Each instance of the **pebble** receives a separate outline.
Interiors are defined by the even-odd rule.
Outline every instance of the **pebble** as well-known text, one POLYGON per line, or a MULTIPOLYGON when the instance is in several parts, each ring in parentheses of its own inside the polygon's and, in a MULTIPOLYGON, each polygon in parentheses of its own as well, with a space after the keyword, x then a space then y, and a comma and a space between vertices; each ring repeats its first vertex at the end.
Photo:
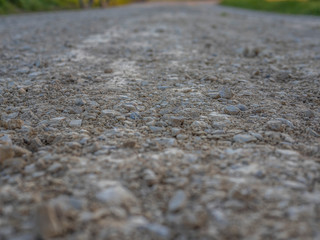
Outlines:
POLYGON ((0 146, 0 163, 8 159, 10 159, 14 157, 21 157, 25 155, 31 155, 31 152, 28 150, 15 145, 8 146, 4 145, 0 146))
POLYGON ((241 104, 236 105, 237 109, 238 108, 242 111, 246 111, 248 109, 245 105, 241 104))
POLYGON ((316 115, 315 114, 312 110, 309 109, 304 111, 303 110, 302 114, 304 117, 308 118, 312 118, 316 115))
POLYGON ((230 99, 232 98, 234 94, 233 93, 231 89, 227 87, 223 87, 219 92, 219 94, 221 98, 230 99))
POLYGON ((144 176, 144 180, 148 183, 146 184, 151 185, 155 184, 158 180, 158 179, 155 173, 150 169, 145 169, 143 174, 144 176))
POLYGON ((233 138, 233 141, 241 143, 246 143, 253 142, 257 140, 254 136, 247 134, 237 134, 239 135, 235 135, 233 138))
POLYGON ((171 146, 177 145, 175 144, 177 143, 175 139, 173 138, 159 137, 161 138, 157 138, 153 139, 158 143, 162 145, 171 146))
POLYGON ((21 129, 22 125, 24 124, 23 120, 19 119, 10 119, 6 124, 8 129, 14 130, 17 129, 21 129))
POLYGON ((8 145, 12 145, 12 141, 9 135, 2 135, 4 136, 0 137, 0 144, 8 145))
POLYGON ((172 137, 173 135, 174 137, 177 136, 180 132, 181 134, 181 129, 179 128, 171 128, 172 137))
POLYGON ((284 129, 282 121, 278 120, 271 120, 267 122, 267 126, 270 130, 275 131, 282 131, 284 129))
POLYGON ((279 121, 291 128, 294 128, 294 126, 291 121, 288 120, 283 118, 277 118, 274 120, 279 121))
POLYGON ((169 121, 171 126, 176 127, 181 127, 183 125, 185 118, 183 117, 179 117, 174 116, 170 117, 169 121))
POLYGON ((56 237, 62 236, 66 232, 71 229, 73 224, 71 216, 71 213, 68 212, 61 208, 59 204, 48 203, 50 204, 42 204, 37 207, 35 215, 35 231, 37 235, 43 239, 50 239, 56 237))
POLYGON ((165 239, 168 239, 170 236, 170 229, 167 227, 159 224, 147 223, 149 224, 142 225, 141 228, 142 229, 146 230, 161 237, 165 239))
POLYGON ((57 118, 53 118, 49 120, 49 125, 52 126, 58 126, 63 123, 66 119, 65 117, 55 117, 57 118))
POLYGON ((312 136, 315 137, 319 138, 320 136, 320 134, 315 131, 312 129, 308 127, 306 130, 307 133, 312 136))
POLYGON ((178 211, 185 207, 185 206, 187 202, 187 198, 185 192, 182 190, 178 190, 173 196, 169 202, 169 206, 168 207, 169 211, 174 212, 178 211))
POLYGON ((62 165, 59 163, 55 163, 51 165, 48 169, 48 171, 52 173, 56 172, 62 168, 62 165))
POLYGON ((157 133, 161 132, 165 130, 163 127, 149 126, 149 128, 152 132, 157 133))
POLYGON ((129 207, 137 203, 137 200, 133 194, 128 190, 121 186, 114 186, 101 191, 96 194, 96 198, 100 201, 110 206, 124 206, 129 207))
POLYGON ((184 140, 188 138, 188 135, 184 134, 179 134, 175 137, 179 140, 184 140))
POLYGON ((136 120, 140 119, 141 117, 139 113, 137 112, 131 112, 133 113, 129 113, 131 114, 129 115, 131 119, 136 120))
POLYGON ((224 108, 224 113, 228 114, 229 115, 237 115, 240 111, 241 110, 237 107, 233 105, 229 105, 224 108))
POLYGON ((191 128, 195 131, 198 131, 204 129, 204 128, 208 128, 209 126, 206 122, 202 121, 195 121, 191 124, 191 128))
POLYGON ((121 115, 121 113, 117 111, 113 110, 105 109, 106 110, 102 110, 101 115, 106 116, 113 117, 121 115))
POLYGON ((69 126, 72 127, 81 127, 82 123, 82 120, 72 120, 69 122, 69 126))
POLYGON ((4 162, 5 160, 13 158, 15 154, 12 148, 11 147, 1 146, 0 147, 0 163, 4 162))
POLYGON ((86 101, 81 98, 79 98, 75 100, 75 105, 80 106, 82 106, 86 104, 86 101))

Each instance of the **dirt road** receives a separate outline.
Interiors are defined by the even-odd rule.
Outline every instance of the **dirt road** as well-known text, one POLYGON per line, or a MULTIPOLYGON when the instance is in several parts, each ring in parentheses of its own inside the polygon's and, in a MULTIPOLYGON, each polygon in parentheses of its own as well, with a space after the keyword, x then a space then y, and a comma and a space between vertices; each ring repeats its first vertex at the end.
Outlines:
POLYGON ((320 239, 320 209, 320 18, 284 16, 223 8, 207 3, 198 5, 160 4, 135 5, 112 9, 16 15, 0 17, 0 239, 20 240, 43 239, 180 239, 320 239))

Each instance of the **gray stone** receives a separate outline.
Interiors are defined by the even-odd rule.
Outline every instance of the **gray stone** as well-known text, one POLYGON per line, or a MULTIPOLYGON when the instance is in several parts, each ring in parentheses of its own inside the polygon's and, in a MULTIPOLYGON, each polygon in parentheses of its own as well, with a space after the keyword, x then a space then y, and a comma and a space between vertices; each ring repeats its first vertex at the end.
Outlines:
POLYGON ((219 94, 221 98, 230 99, 233 97, 233 93, 231 89, 227 87, 223 87, 219 92, 219 94))
POLYGON ((181 117, 173 116, 171 117, 170 117, 169 121, 171 126, 176 127, 181 127, 183 125, 185 118, 180 116, 181 117))
POLYGON ((254 136, 247 134, 237 134, 239 135, 235 135, 233 138, 233 141, 241 143, 244 143, 253 142, 257 140, 254 136))
POLYGON ((275 131, 282 131, 284 127, 283 128, 283 124, 282 121, 278 120, 271 120, 267 122, 267 126, 270 130, 275 131))
POLYGON ((117 111, 113 110, 105 109, 106 110, 102 110, 101 115, 106 116, 113 117, 121 115, 121 113, 117 111))
POLYGON ((307 133, 312 136, 315 137, 319 138, 320 136, 320 134, 315 131, 312 129, 308 127, 306 130, 307 133))
POLYGON ((181 134, 181 129, 179 128, 172 128, 171 130, 172 136, 177 136, 180 132, 181 134))
POLYGON ((248 109, 245 105, 241 104, 239 104, 235 107, 239 108, 241 111, 246 111, 248 109))
POLYGON ((82 120, 78 119, 80 120, 71 120, 69 124, 70 127, 81 127, 82 123, 82 120))
POLYGON ((160 236, 161 237, 166 239, 170 237, 170 229, 167 227, 159 224, 155 224, 149 223, 143 226, 140 228, 148 231, 152 233, 160 236))
POLYGON ((107 204, 107 205, 114 206, 129 206, 133 204, 137 203, 137 200, 133 194, 128 190, 121 186, 114 186, 101 191, 100 192, 96 194, 96 198, 100 201, 107 204))
POLYGON ((294 126, 291 121, 290 121, 286 119, 281 118, 277 118, 274 120, 279 121, 280 121, 284 124, 291 128, 294 128, 294 126))
POLYGON ((9 135, 2 135, 4 136, 0 137, 0 144, 11 145, 12 145, 12 141, 9 135))
POLYGON ((149 126, 149 129, 153 132, 155 133, 164 131, 165 129, 163 127, 149 126))
POLYGON ((169 211, 173 212, 178 211, 185 207, 185 206, 187 202, 187 198, 185 192, 182 190, 178 190, 171 199, 169 203, 169 211))
POLYGON ((163 145, 171 146, 176 145, 176 140, 173 138, 167 138, 164 137, 160 138, 155 138, 154 140, 160 144, 163 145))
POLYGON ((75 100, 75 105, 80 106, 82 106, 86 104, 86 100, 85 102, 82 98, 79 98, 75 100))
POLYGON ((224 108, 224 113, 231 115, 237 115, 240 111, 241 110, 237 107, 233 105, 229 105, 224 108))

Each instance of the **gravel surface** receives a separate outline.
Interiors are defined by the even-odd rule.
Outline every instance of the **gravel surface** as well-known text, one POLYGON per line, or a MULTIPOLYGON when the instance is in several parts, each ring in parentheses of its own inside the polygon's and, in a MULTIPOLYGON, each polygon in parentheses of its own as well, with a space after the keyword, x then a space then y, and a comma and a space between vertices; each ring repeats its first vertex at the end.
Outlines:
POLYGON ((157 4, 135 5, 112 9, 15 15, 0 18, 0 239, 21 240, 44 239, 131 239, 304 239, 320 239, 320 18, 284 16, 223 8, 209 3, 190 6, 185 4, 157 4))

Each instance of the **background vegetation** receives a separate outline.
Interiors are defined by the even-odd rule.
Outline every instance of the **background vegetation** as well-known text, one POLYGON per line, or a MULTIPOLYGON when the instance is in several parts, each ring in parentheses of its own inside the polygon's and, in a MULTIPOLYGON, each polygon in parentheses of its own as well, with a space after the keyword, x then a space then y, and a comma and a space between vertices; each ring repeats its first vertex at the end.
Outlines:
MULTIPOLYGON (((43 11, 61 9, 75 9, 80 7, 79 0, 0 0, 0 14, 15 13, 25 11, 43 11)), ((110 0, 109 5, 113 6, 125 4, 132 2, 132 0, 110 0)), ((95 0, 94 2, 94 6, 98 6, 99 4, 99 0, 95 0)), ((85 4, 89 2, 89 0, 82 0, 85 4)))
POLYGON ((257 10, 270 11, 282 13, 293 14, 319 15, 320 15, 320 0, 264 0, 222 0, 221 3, 223 5, 257 10))

